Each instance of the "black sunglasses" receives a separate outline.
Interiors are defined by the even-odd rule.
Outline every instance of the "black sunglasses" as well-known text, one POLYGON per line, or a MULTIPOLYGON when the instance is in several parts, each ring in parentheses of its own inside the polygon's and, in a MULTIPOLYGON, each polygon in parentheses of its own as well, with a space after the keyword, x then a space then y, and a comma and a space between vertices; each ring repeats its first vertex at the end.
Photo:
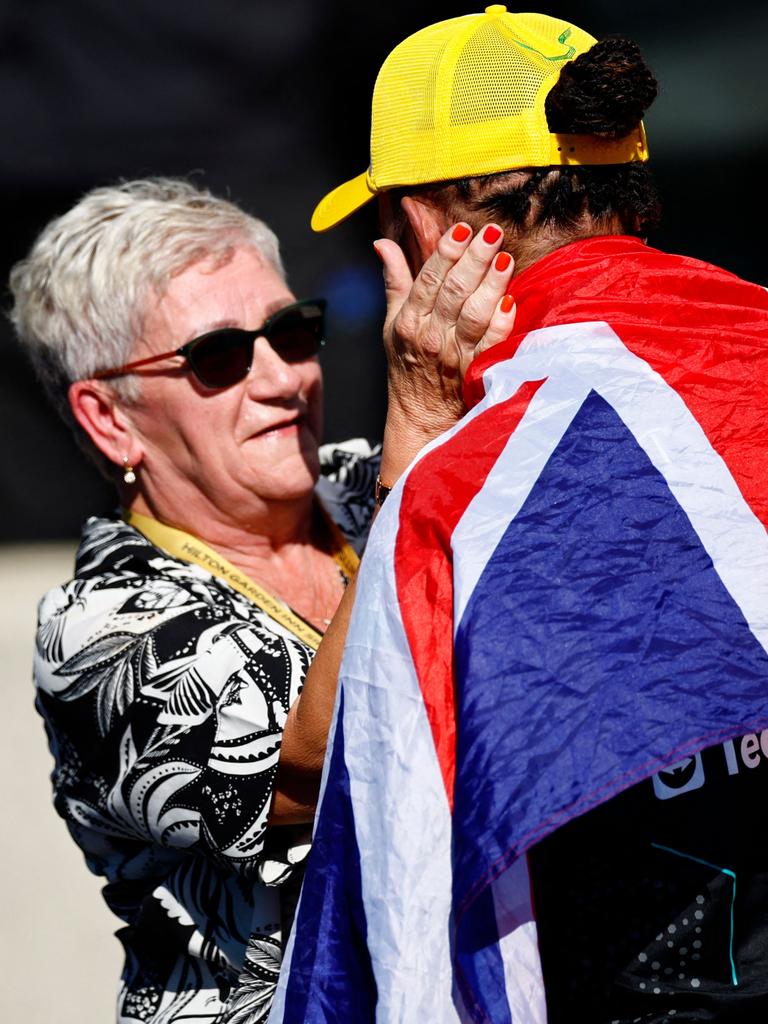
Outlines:
POLYGON ((107 379, 123 375, 158 361, 178 355, 183 356, 194 374, 203 386, 210 389, 227 388, 244 379, 251 370, 254 344, 256 337, 264 337, 286 363, 301 362, 316 356, 325 342, 325 315, 326 301, 322 299, 308 299, 284 307, 269 317, 261 327, 251 330, 236 328, 221 328, 196 338, 177 349, 126 364, 118 368, 100 371, 93 375, 95 379, 107 379))

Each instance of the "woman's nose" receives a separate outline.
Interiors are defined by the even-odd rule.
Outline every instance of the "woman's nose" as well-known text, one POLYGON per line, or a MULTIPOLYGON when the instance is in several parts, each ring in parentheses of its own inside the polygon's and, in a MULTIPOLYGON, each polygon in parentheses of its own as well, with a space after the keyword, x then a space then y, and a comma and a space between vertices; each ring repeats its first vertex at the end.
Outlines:
POLYGON ((263 400, 276 397, 291 398, 300 393, 302 386, 302 378, 297 365, 286 362, 262 335, 255 339, 251 369, 246 379, 248 392, 254 399, 263 400))

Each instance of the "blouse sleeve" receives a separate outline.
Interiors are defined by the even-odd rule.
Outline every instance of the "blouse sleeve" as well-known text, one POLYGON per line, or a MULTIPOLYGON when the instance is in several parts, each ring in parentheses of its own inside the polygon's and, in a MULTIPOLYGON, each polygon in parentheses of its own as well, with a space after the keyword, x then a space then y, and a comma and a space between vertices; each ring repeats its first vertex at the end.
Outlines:
POLYGON ((374 509, 374 491, 381 458, 381 445, 372 446, 366 439, 358 438, 349 441, 324 445, 320 449, 321 476, 316 488, 319 499, 340 528, 357 553, 361 554, 366 542, 374 509))
POLYGON ((302 643, 206 573, 168 560, 164 568, 145 578, 126 573, 76 582, 52 592, 41 604, 36 663, 38 706, 45 717, 57 765, 53 777, 57 807, 92 860, 98 860, 100 848, 136 842, 201 852, 246 875, 259 866, 284 723, 308 667, 310 652, 302 643))

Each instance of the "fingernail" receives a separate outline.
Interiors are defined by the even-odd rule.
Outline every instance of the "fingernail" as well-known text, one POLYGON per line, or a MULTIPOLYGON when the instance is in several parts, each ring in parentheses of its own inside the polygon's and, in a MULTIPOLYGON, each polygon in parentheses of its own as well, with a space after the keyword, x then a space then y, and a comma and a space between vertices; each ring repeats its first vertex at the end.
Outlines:
POLYGON ((471 233, 470 228, 463 224, 459 224, 454 229, 452 233, 452 239, 460 243, 466 241, 469 237, 471 233))
POLYGON ((373 244, 373 248, 375 253, 378 258, 382 263, 383 265, 384 261, 383 258, 378 248, 376 243, 374 242, 373 244))
POLYGON ((513 296, 507 294, 503 296, 501 300, 500 307, 501 312, 505 313, 509 313, 512 309, 514 305, 514 300, 513 296))
POLYGON ((496 257, 494 264, 495 269, 500 272, 503 272, 507 270, 511 261, 511 256, 505 252, 500 252, 496 257))
POLYGON ((491 245, 498 241, 502 234, 502 233, 496 226, 488 226, 483 233, 483 239, 487 244, 491 245))

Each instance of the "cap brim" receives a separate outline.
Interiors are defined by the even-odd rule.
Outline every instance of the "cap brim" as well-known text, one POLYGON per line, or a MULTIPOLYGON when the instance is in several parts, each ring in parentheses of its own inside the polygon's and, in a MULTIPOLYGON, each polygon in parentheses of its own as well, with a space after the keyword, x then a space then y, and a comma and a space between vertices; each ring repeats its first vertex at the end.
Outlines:
POLYGON ((325 196, 317 205, 311 219, 311 228, 316 232, 322 232, 338 224, 371 200, 377 194, 369 185, 366 172, 342 184, 325 196))

